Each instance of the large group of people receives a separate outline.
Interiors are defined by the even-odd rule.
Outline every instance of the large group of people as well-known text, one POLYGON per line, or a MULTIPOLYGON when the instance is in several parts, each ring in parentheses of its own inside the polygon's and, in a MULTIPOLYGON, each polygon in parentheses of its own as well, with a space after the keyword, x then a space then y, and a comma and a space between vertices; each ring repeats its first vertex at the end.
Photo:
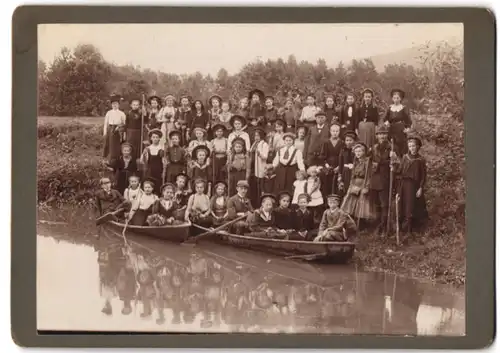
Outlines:
POLYGON ((254 89, 235 107, 218 95, 210 96, 207 108, 201 100, 194 100, 186 94, 177 98, 170 94, 165 97, 151 96, 145 101, 138 98, 129 99, 130 109, 127 113, 120 110, 121 96, 112 96, 111 107, 104 119, 104 155, 107 168, 113 172, 113 177, 100 179, 101 190, 95 195, 100 215, 122 208, 128 223, 141 226, 171 224, 188 221, 210 226, 247 216, 232 226, 231 231, 240 234, 317 241, 346 241, 361 228, 375 228, 382 235, 386 235, 392 201, 396 202, 397 220, 403 231, 409 233, 422 225, 427 216, 425 202, 426 163, 420 152, 422 141, 414 132, 408 108, 402 102, 406 94, 398 88, 391 91, 392 103, 383 114, 374 103, 374 92, 368 88, 362 91, 359 103, 354 94, 347 94, 343 107, 336 107, 334 96, 326 95, 324 104, 317 103, 314 95, 289 97, 282 108, 277 106, 274 97, 265 95, 260 89, 254 89))

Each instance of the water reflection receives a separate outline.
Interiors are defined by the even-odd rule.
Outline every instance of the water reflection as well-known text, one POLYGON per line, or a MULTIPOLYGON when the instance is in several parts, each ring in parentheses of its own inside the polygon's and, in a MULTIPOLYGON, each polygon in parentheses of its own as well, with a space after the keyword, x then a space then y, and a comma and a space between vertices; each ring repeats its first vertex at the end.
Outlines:
POLYGON ((190 247, 162 243, 153 239, 128 237, 129 247, 111 231, 104 231, 99 241, 90 236, 75 237, 65 225, 38 227, 41 234, 38 238, 38 277, 37 300, 39 329, 72 330, 212 332, 281 332, 361 334, 450 335, 463 335, 465 330, 464 303, 463 293, 441 293, 433 286, 384 274, 360 272, 351 267, 339 266, 318 266, 292 262, 225 247, 190 247))

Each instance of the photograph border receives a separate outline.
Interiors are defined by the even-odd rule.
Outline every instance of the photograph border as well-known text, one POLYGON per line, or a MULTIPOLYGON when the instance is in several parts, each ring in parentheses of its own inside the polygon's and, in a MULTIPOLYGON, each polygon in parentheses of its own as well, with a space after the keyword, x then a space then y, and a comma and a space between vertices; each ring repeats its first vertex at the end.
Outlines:
POLYGON ((50 6, 19 6, 13 14, 13 47, 12 151, 11 312, 12 337, 17 344, 26 347, 113 347, 214 348, 402 348, 408 349, 455 348, 481 348, 492 344, 495 334, 495 271, 494 266, 495 244, 495 152, 496 53, 495 48, 496 26, 494 14, 486 8, 449 8, 323 7, 311 8, 289 7, 173 7, 151 6, 50 6), (452 22, 464 24, 465 76, 466 208, 467 249, 466 292, 466 335, 462 337, 396 336, 285 334, 260 335, 256 340, 254 334, 142 334, 118 333, 110 334, 72 333, 39 334, 36 325, 36 260, 37 148, 37 25, 47 23, 124 23, 378 23, 441 23, 452 22))

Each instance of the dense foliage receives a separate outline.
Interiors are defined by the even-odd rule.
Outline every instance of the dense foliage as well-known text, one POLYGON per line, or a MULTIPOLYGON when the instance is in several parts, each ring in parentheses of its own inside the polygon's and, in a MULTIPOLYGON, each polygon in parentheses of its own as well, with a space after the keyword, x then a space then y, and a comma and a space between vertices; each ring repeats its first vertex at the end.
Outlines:
POLYGON ((411 109, 424 113, 450 113, 461 120, 463 111, 463 51, 461 46, 455 47, 445 44, 429 45, 421 49, 421 68, 402 64, 388 64, 382 73, 377 71, 371 59, 353 60, 348 66, 341 62, 334 68, 328 67, 324 59, 319 59, 315 64, 304 61, 300 62, 292 55, 285 59, 262 61, 258 60, 247 64, 238 73, 231 75, 222 67, 216 77, 199 73, 181 75, 154 71, 129 65, 119 66, 107 61, 94 46, 87 44, 77 46, 72 52, 65 47, 51 65, 39 62, 39 115, 52 116, 102 116, 108 108, 108 97, 114 93, 120 94, 126 99, 153 94, 161 95, 187 93, 193 97, 205 100, 212 94, 217 93, 234 104, 251 89, 259 88, 268 94, 274 95, 279 102, 295 92, 302 94, 313 93, 321 103, 326 94, 335 94, 337 104, 341 104, 347 92, 352 91, 358 93, 368 86, 376 92, 378 104, 384 108, 390 99, 389 93, 392 88, 401 88, 407 92, 407 103, 411 109))

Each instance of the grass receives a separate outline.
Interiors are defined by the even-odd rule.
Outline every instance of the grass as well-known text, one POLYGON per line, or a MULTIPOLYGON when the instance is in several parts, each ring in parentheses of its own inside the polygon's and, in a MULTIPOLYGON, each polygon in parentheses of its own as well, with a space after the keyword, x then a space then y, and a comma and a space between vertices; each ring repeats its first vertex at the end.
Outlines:
MULTIPOLYGON (((424 278, 436 281, 461 285, 465 283, 465 150, 463 136, 464 126, 450 117, 442 116, 413 115, 414 124, 424 143, 421 152, 427 161, 428 181, 425 190, 430 219, 427 229, 406 245, 396 248, 394 238, 383 239, 373 234, 361 234, 357 241, 357 250, 355 261, 366 268, 388 271, 412 277, 424 278)), ((40 117, 38 121, 38 201, 40 206, 57 207, 63 204, 86 205, 90 203, 99 178, 110 173, 103 166, 102 150, 103 146, 102 130, 103 118, 74 118, 40 117)))

